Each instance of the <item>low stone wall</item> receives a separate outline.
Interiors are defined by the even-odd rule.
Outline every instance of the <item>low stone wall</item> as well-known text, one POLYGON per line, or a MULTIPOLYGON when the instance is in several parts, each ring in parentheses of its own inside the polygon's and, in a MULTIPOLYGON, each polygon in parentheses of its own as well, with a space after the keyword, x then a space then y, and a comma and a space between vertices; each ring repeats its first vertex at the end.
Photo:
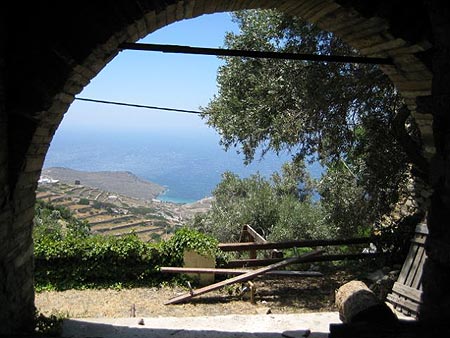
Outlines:
MULTIPOLYGON (((403 249, 400 253, 406 255, 409 245, 409 239, 413 236, 416 226, 425 220, 431 201, 432 189, 427 183, 420 178, 413 175, 411 168, 406 174, 403 183, 400 187, 399 194, 399 198, 397 202, 393 207, 390 213, 383 216, 375 225, 375 233, 381 235, 390 245, 394 245, 403 249)), ((405 257, 396 257, 400 260, 405 257)))

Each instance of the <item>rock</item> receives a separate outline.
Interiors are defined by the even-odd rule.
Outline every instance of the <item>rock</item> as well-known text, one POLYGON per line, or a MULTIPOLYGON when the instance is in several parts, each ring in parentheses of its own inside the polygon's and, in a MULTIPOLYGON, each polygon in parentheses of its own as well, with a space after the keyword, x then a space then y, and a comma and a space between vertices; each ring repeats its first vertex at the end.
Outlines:
POLYGON ((393 286, 395 282, 398 278, 399 272, 399 270, 395 270, 387 272, 382 278, 381 278, 375 281, 370 287, 370 288, 376 295, 379 299, 384 300, 385 300, 388 294, 392 289, 393 286))
POLYGON ((264 315, 270 314, 272 313, 271 308, 267 307, 263 307, 265 308, 258 309, 257 312, 259 314, 266 314, 264 315))
POLYGON ((286 331, 281 334, 283 336, 281 337, 290 338, 305 338, 310 336, 311 332, 312 331, 308 329, 304 331, 286 331))
POLYGON ((385 273, 380 269, 373 272, 367 274, 366 276, 370 281, 375 282, 379 280, 384 277, 385 273))

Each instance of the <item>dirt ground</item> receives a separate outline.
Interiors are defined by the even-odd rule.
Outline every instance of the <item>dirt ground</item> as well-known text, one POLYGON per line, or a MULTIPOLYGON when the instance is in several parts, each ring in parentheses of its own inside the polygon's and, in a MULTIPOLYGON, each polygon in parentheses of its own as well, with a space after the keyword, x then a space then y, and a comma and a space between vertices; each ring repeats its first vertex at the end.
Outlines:
POLYGON ((351 273, 338 271, 320 277, 296 278, 279 277, 275 278, 260 278, 253 281, 256 287, 256 304, 251 303, 247 294, 241 292, 242 285, 235 285, 223 288, 194 298, 188 302, 172 305, 164 305, 165 301, 189 291, 181 287, 139 288, 116 290, 111 289, 93 290, 44 291, 36 294, 36 308, 43 314, 58 314, 73 318, 107 317, 111 318, 132 317, 134 308, 134 317, 170 317, 206 316, 237 314, 264 314, 268 313, 279 314, 337 311, 334 304, 334 292, 343 284, 355 278, 351 273))

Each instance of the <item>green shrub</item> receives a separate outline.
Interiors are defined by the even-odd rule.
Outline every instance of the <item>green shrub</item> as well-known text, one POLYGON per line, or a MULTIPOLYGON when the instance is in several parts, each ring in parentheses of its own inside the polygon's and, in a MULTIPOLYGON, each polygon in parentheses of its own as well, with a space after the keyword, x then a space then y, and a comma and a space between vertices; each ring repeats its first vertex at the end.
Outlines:
POLYGON ((131 213, 141 215, 145 215, 153 213, 157 211, 155 208, 146 207, 142 206, 138 206, 136 207, 130 207, 129 210, 131 213))
POLYGON ((53 313, 48 316, 36 311, 34 320, 36 337, 40 336, 47 337, 60 337, 62 333, 63 325, 63 319, 68 318, 68 314, 53 313))
POLYGON ((169 240, 161 242, 160 245, 161 263, 167 266, 183 266, 183 258, 184 252, 186 249, 195 251, 201 255, 215 257, 220 260, 222 256, 222 252, 218 248, 219 241, 214 237, 200 232, 191 228, 184 227, 175 231, 174 235, 169 240))
POLYGON ((203 255, 214 255, 219 257, 218 242, 215 238, 187 228, 180 228, 169 240, 158 243, 143 242, 136 234, 131 234, 121 237, 95 235, 79 231, 64 231, 68 228, 78 229, 77 221, 70 212, 64 213, 65 218, 61 218, 61 214, 57 209, 47 208, 48 205, 38 204, 35 230, 34 235, 35 261, 35 278, 37 291, 46 289, 61 290, 73 288, 109 287, 116 286, 158 285, 164 281, 177 281, 181 276, 161 274, 159 270, 160 266, 181 266, 183 262, 183 254, 185 249, 191 249, 203 255))
POLYGON ((123 237, 109 237, 98 235, 92 235, 86 238, 66 237, 61 240, 54 240, 50 238, 43 238, 35 242, 35 278, 38 285, 52 285, 57 289, 75 288, 99 285, 112 285, 118 282, 129 283, 143 283, 153 281, 158 270, 158 262, 153 260, 158 256, 155 246, 142 241, 135 235, 131 234, 123 237))
POLYGON ((115 205, 111 203, 98 201, 94 200, 92 204, 92 207, 96 209, 109 209, 117 207, 115 205))
POLYGON ((86 198, 80 198, 79 202, 77 202, 81 205, 89 205, 90 203, 88 199, 86 198))

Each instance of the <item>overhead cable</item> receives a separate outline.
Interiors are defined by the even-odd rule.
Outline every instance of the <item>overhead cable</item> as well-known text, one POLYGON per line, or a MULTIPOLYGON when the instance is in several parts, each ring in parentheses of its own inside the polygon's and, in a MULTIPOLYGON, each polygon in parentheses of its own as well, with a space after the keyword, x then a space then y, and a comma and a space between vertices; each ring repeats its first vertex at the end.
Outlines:
POLYGON ((159 110, 177 112, 182 113, 197 114, 197 115, 202 113, 203 112, 193 110, 181 109, 165 107, 154 106, 138 104, 121 102, 105 100, 92 99, 90 98, 76 97, 75 100, 91 102, 98 103, 116 105, 133 107, 138 108, 142 108, 155 110, 159 110))

